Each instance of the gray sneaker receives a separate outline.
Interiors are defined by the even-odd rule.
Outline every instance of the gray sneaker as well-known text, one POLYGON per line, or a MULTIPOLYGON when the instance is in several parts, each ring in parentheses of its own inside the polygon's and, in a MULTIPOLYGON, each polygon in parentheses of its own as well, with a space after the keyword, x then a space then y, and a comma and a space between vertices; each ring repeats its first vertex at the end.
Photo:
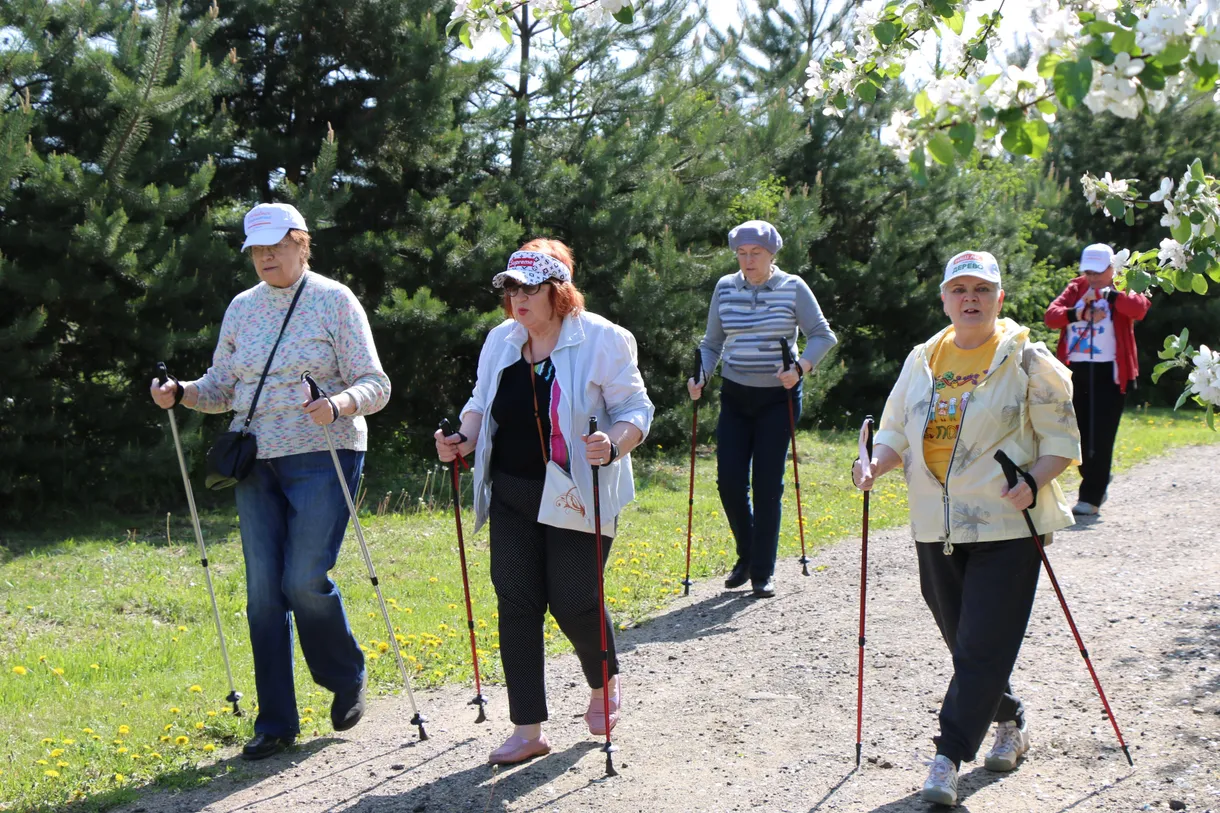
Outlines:
POLYGON ((1030 746, 1030 739, 1026 729, 1011 721, 996 724, 994 743, 985 756, 984 767, 990 771, 1005 772, 1013 770, 1030 746))
POLYGON ((922 788, 921 797, 924 801, 950 806, 956 806, 957 802, 958 772, 952 761, 948 757, 938 754, 932 762, 929 775, 922 788))
POLYGON ((1091 516, 1099 514, 1099 507, 1090 503, 1082 501, 1078 501, 1075 506, 1071 509, 1074 515, 1083 516, 1091 516))

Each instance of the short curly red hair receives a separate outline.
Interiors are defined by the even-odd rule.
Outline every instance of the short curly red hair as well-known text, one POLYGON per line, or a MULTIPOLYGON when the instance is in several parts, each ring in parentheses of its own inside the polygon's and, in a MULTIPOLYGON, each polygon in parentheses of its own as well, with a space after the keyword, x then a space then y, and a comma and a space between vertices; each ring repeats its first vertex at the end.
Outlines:
MULTIPOLYGON (((575 287, 573 283, 552 279, 549 286, 549 302, 556 316, 562 319, 569 315, 578 315, 585 309, 584 295, 575 287)), ((560 240, 541 238, 531 240, 522 245, 518 250, 536 252, 550 256, 564 264, 568 268, 570 273, 574 273, 574 260, 571 248, 560 240)), ((502 298, 503 310, 508 318, 513 318, 513 309, 510 296, 505 292, 502 298)))

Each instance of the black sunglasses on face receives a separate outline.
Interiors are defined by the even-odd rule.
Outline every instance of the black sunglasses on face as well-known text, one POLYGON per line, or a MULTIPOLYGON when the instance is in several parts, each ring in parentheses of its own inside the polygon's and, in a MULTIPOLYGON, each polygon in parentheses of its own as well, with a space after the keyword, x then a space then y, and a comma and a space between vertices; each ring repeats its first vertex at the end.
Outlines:
POLYGON ((515 283, 504 283, 503 288, 504 292, 511 298, 516 297, 520 292, 530 296, 538 293, 543 285, 550 284, 546 282, 530 285, 522 285, 515 283))

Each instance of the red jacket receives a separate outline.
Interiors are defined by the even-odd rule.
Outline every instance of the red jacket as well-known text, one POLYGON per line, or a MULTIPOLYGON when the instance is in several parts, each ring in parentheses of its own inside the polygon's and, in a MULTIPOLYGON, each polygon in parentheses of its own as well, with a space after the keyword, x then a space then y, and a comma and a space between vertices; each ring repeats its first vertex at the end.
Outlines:
MULTIPOLYGON (((1143 319, 1152 303, 1146 295, 1115 290, 1111 302, 1116 344, 1117 382, 1122 393, 1126 393, 1128 383, 1137 378, 1139 372, 1136 346, 1134 336, 1134 322, 1143 319)), ((1087 278, 1082 275, 1072 280, 1065 289, 1051 304, 1046 311, 1043 322, 1049 327, 1061 330, 1056 355, 1063 364, 1069 365, 1067 331, 1068 327, 1074 320, 1074 307, 1083 297, 1088 285, 1087 278)))

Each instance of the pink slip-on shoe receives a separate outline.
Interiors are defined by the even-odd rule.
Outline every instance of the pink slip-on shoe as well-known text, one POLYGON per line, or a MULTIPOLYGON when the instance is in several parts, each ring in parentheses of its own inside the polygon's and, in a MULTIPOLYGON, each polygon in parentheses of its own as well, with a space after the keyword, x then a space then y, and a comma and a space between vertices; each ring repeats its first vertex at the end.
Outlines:
POLYGON ((544 732, 536 739, 530 739, 513 734, 498 748, 491 752, 489 759, 490 764, 515 764, 539 756, 548 754, 552 750, 544 732))
MULTIPOLYGON (((607 729, 605 713, 605 705, 602 697, 590 697, 588 709, 585 715, 585 720, 589 728, 590 733, 594 735, 603 736, 607 734, 607 729)), ((615 679, 613 690, 609 698, 609 708, 610 712, 609 729, 612 731, 617 722, 621 705, 621 682, 615 679)))

